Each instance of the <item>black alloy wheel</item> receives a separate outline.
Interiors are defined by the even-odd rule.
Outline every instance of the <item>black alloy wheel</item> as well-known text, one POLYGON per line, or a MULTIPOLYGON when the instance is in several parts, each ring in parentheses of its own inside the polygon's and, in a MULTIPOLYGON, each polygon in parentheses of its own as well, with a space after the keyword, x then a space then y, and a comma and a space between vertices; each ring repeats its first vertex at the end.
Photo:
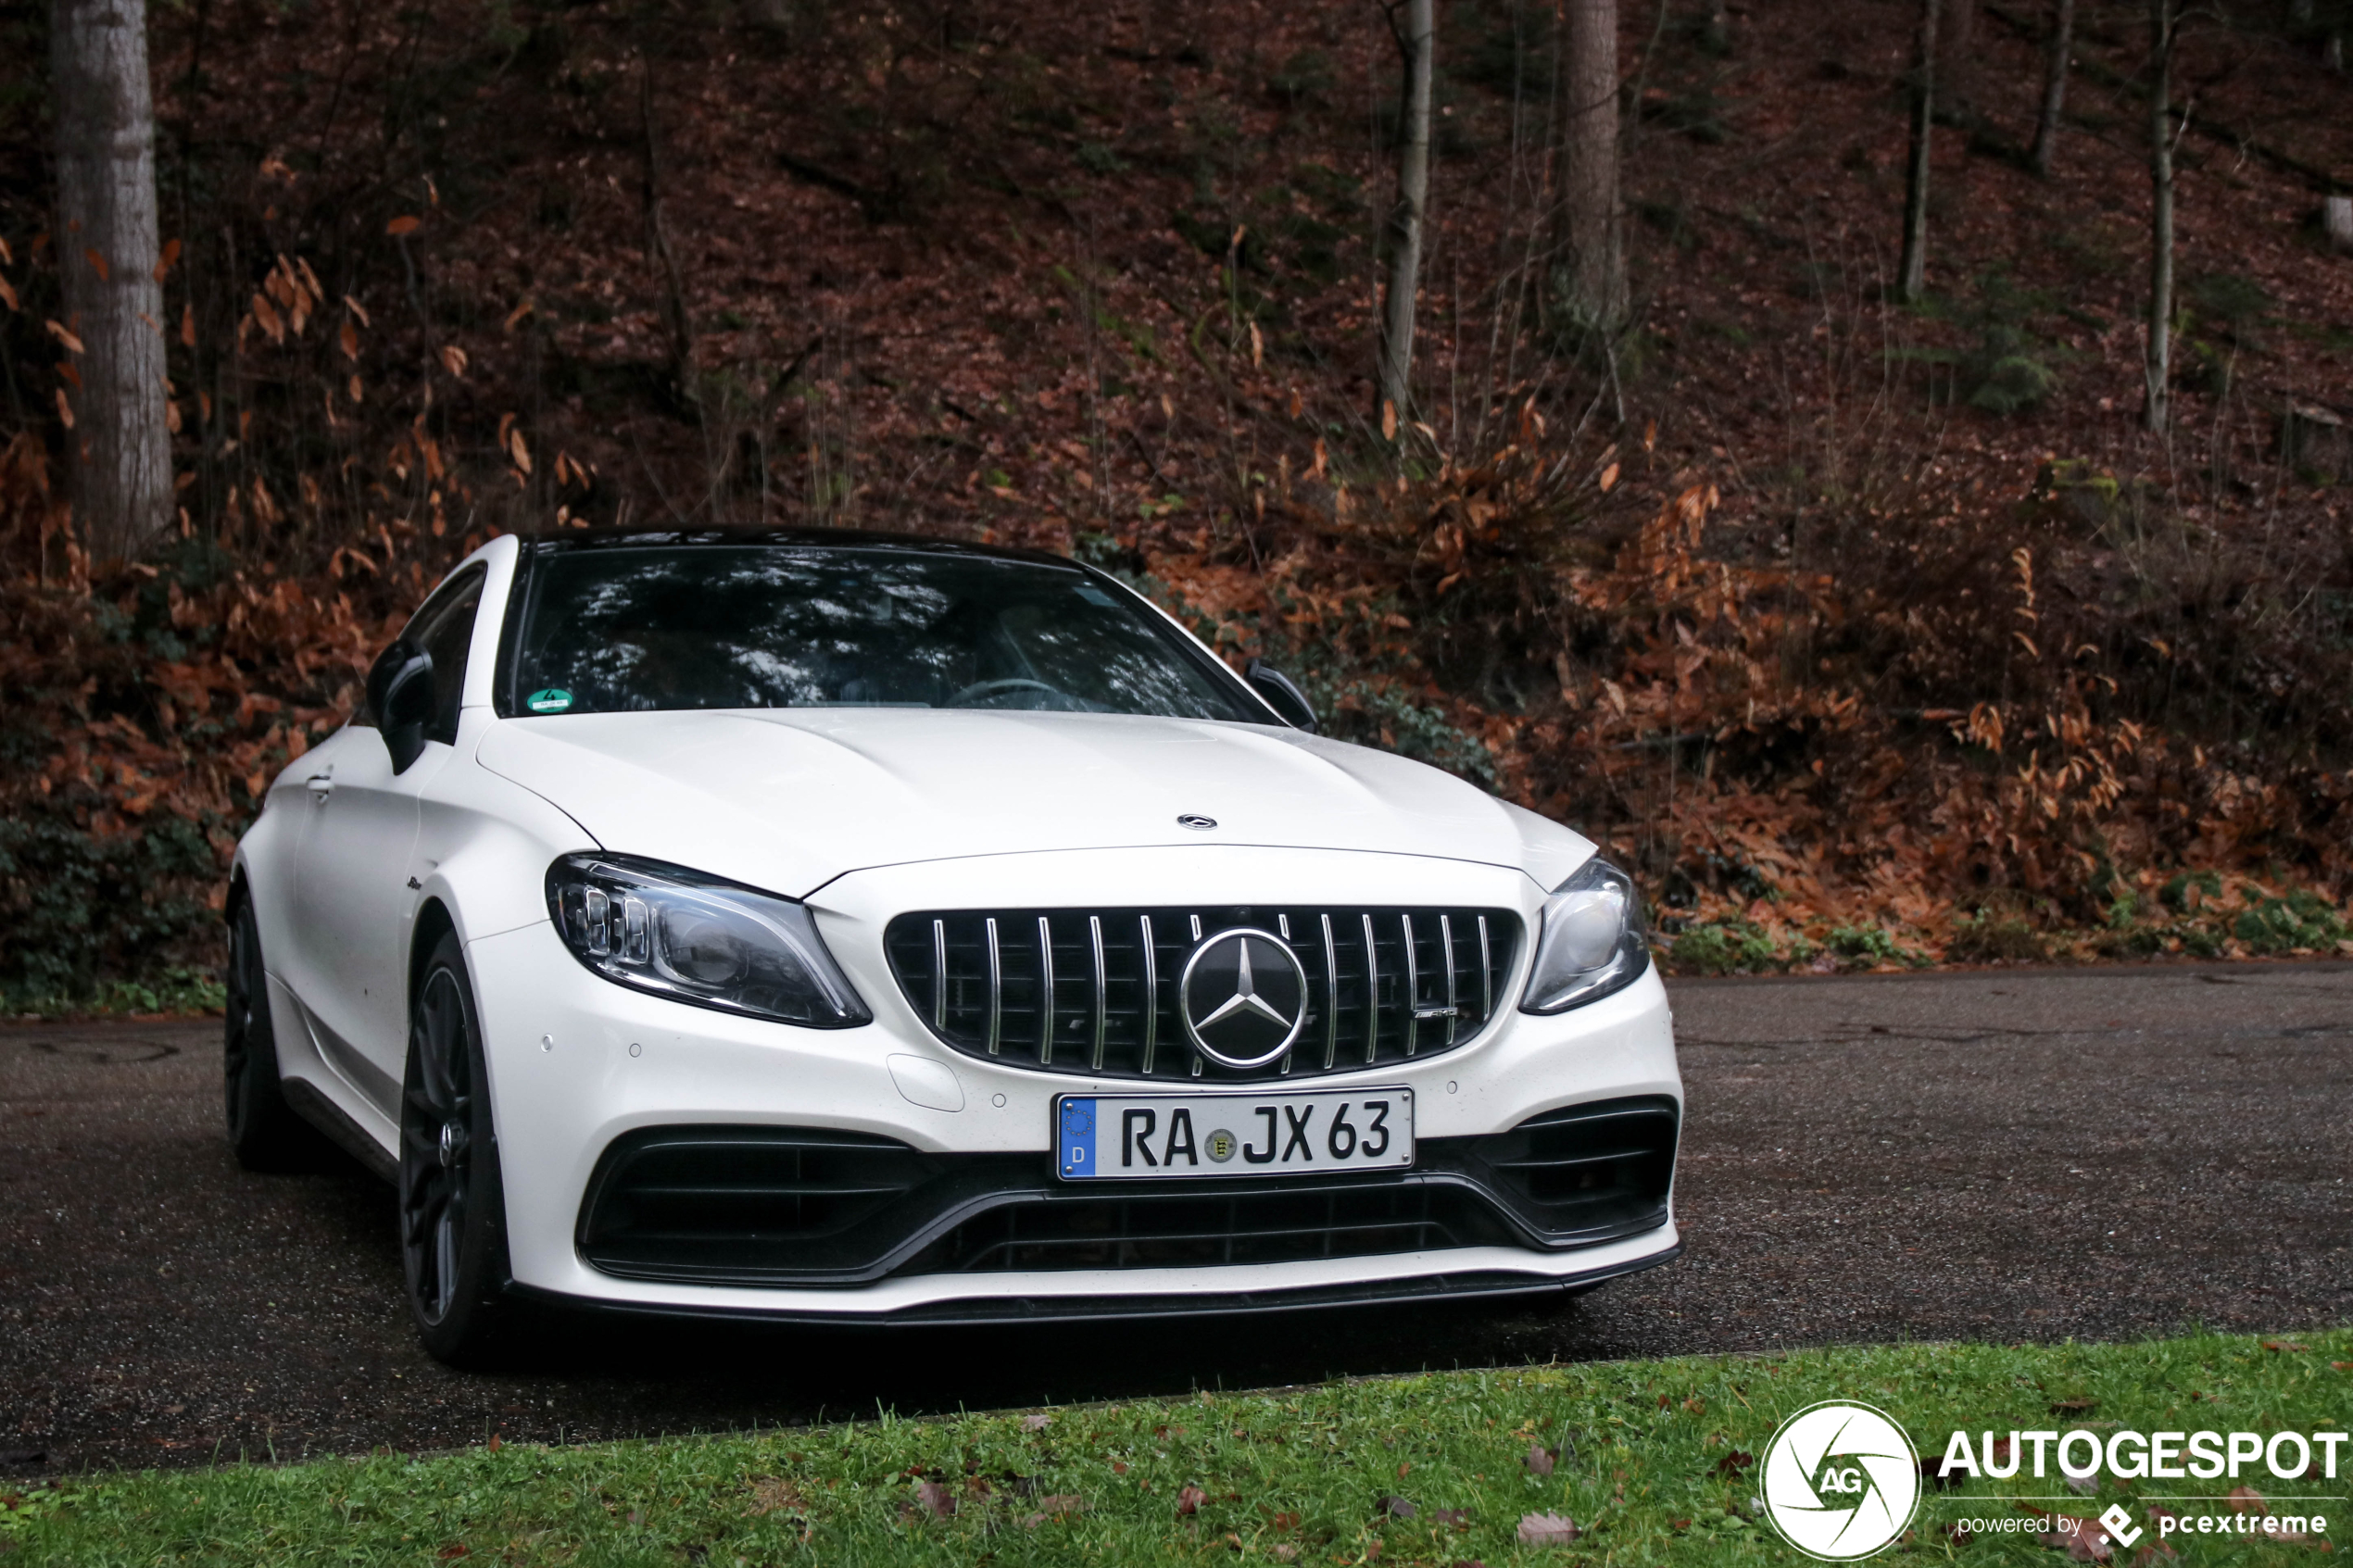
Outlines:
POLYGON ((401 1116, 398 1202, 405 1283, 411 1311, 427 1351, 454 1365, 481 1366, 495 1359, 508 1276, 502 1188, 479 1025, 460 947, 454 934, 445 934, 428 960, 412 1002, 401 1116))
POLYGON ((249 895, 238 897, 231 917, 223 1035, 224 1105, 228 1135, 239 1162, 249 1170, 279 1172, 311 1169, 323 1150, 323 1139, 288 1105, 282 1085, 258 923, 249 895))

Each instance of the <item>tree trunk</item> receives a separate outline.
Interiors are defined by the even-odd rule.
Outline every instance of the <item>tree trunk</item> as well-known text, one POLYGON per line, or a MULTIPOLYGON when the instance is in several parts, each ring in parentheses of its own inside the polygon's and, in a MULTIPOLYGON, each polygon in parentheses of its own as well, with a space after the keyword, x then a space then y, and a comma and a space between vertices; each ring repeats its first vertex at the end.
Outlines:
POLYGON ((1434 0, 1403 0, 1403 31, 1398 36, 1403 65, 1403 118, 1397 177, 1397 198, 1389 220, 1390 262, 1379 377, 1384 433, 1391 433, 1411 413, 1410 391, 1419 264, 1428 198, 1434 39, 1434 0))
POLYGON ((1561 125, 1561 194, 1556 305, 1568 325, 1578 329, 1612 332, 1624 323, 1629 310, 1618 170, 1620 127, 1617 0, 1567 0, 1561 125))
POLYGON ((160 532, 170 515, 170 452, 168 433, 153 122, 143 0, 54 0, 52 28, 57 165, 57 233, 68 328, 83 346, 67 357, 81 384, 66 394, 71 420, 67 440, 71 492, 84 546, 97 561, 129 558, 160 532))
POLYGON ((1903 239, 1897 290, 1898 298, 1906 303, 1916 302, 1924 295, 1934 82, 1940 0, 1921 0, 1914 50, 1911 88, 1910 140, 1903 239))
POLYGON ((2048 177, 2063 110, 2071 51, 2071 34, 2075 0, 2056 0, 2053 31, 2049 41, 2041 112, 2030 157, 2036 175, 2048 177))
POLYGON ((2149 0, 2152 57, 2148 100, 2152 202, 2150 275, 2145 375, 2145 424, 2149 431, 2163 433, 2169 421, 2170 332, 2173 303, 2173 214, 2174 190, 2170 108, 2171 56, 2174 33, 2173 0, 2149 0))
POLYGON ((1941 23, 1936 69, 1937 96, 1949 123, 1973 130, 1977 117, 1974 88, 1977 0, 1945 0, 1945 14, 1941 23))

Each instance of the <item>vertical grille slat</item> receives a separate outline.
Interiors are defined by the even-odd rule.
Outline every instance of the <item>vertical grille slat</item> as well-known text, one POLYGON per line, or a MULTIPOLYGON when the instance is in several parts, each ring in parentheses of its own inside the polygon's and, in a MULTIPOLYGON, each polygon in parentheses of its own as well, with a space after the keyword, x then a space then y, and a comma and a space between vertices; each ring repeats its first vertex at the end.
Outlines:
POLYGON ((1089 915, 1088 920, 1092 957, 1092 1022, 1090 1069, 1100 1072, 1102 1067, 1106 1043, 1108 983, 1104 938, 1101 916, 1089 915))
POLYGON ((988 1016, 985 1047, 988 1054, 993 1058, 1000 1054, 1001 1040, 1003 1003, 1003 981, 998 922, 993 916, 985 919, 988 984, 988 1016))
POLYGON ((1438 947, 1444 952, 1447 970, 1447 1044, 1454 1044, 1454 1025, 1461 1021, 1461 1000, 1454 993, 1454 918, 1450 913, 1438 916, 1438 947))
POLYGON ((1153 926, 1150 915, 1139 916, 1142 972, 1142 996, 1139 1007, 1142 1021, 1141 1075, 1148 1077, 1153 1074, 1157 1045, 1158 1004, 1159 990, 1153 926))
POLYGON ((1227 908, 930 910, 898 916, 885 932, 886 957, 914 1013, 945 1043, 963 1053, 1056 1072, 1118 1078, 1232 1083, 1358 1071, 1447 1051, 1478 1039, 1504 1007, 1522 930, 1519 916, 1505 909, 1239 906, 1227 908), (1176 991, 1189 958, 1203 939, 1240 926, 1277 935, 1290 944, 1305 975, 1304 1016, 1292 1048, 1260 1069, 1232 1070, 1206 1061, 1186 1040, 1176 991))
POLYGON ((1409 1060, 1416 1054, 1420 1019, 1419 983, 1416 936, 1412 916, 1409 912, 1402 915, 1405 1024, 1404 1054, 1409 1060))
POLYGON ((1055 1002, 1051 917, 1040 914, 1037 919, 1039 963, 1039 976, 1037 987, 1037 1004, 1040 1021, 1039 1062, 1040 1066, 1051 1066, 1054 1041, 1055 1002))
POLYGON ((1325 1045, 1323 1071, 1333 1071, 1338 1054, 1340 1017, 1338 957, 1331 917, 1327 913, 1320 917, 1325 962, 1326 989, 1322 1001, 1322 1010, 1325 1022, 1325 1045))

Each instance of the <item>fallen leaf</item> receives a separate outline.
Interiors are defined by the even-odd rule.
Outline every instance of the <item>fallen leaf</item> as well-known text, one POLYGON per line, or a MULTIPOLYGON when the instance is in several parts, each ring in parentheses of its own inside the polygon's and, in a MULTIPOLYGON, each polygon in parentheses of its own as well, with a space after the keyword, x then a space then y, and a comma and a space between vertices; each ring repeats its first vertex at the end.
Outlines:
POLYGON ((1751 1468, 1755 1462, 1754 1456, 1747 1451, 1733 1449, 1720 1457, 1713 1468, 1718 1476, 1727 1479, 1735 1478, 1751 1468))
POLYGON ((486 1445, 487 1451, 495 1453, 500 1450, 503 1446, 502 1437, 497 1434, 494 1433, 490 1437, 486 1445))
POLYGON ((412 215, 400 215, 388 221, 385 231, 388 236, 398 237, 413 232, 422 227, 422 219, 412 215))
POLYGON ((1429 1519, 1433 1524, 1460 1530, 1468 1530, 1471 1525, 1471 1512, 1466 1509, 1442 1509, 1430 1511, 1429 1519))
POLYGON ((2233 1488, 2225 1500, 2233 1512, 2243 1514, 2269 1515, 2267 1500, 2263 1495, 2251 1486, 2243 1485, 2233 1488))
POLYGON ((1033 1528, 1051 1520, 1061 1520, 1086 1511, 1089 1505, 1076 1494, 1054 1494, 1039 1499, 1037 1511, 1026 1516, 1022 1522, 1025 1527, 1033 1528))
POLYGON ((937 1517, 947 1518, 956 1512, 956 1499, 948 1488, 934 1481, 926 1479, 917 1484, 916 1492, 917 1500, 937 1517))
POLYGON ((440 1561, 449 1561, 467 1557, 471 1555, 470 1548, 461 1543, 451 1543, 443 1547, 436 1554, 440 1561))
POLYGON ((2301 1353, 2308 1350, 2308 1347, 2302 1344, 2287 1340, 2265 1340, 2260 1342, 2260 1348, 2266 1351, 2280 1352, 2301 1353))
POLYGON ((1402 1496, 1389 1495, 1380 1499, 1377 1512, 1384 1516, 1401 1519, 1411 1519, 1416 1516, 1418 1511, 1414 1503, 1402 1496))
POLYGON ((2088 1398, 2077 1398, 2051 1402, 2049 1409, 2053 1414, 2067 1415, 2086 1413, 2097 1408, 2098 1401, 2088 1398))
POLYGON ((1041 1412, 1026 1415, 1021 1418, 1020 1424, 1024 1431, 1036 1432, 1044 1430, 1052 1421, 1052 1415, 1041 1412))
POLYGON ((1177 1513, 1181 1516, 1196 1515, 1202 1503, 1207 1500, 1207 1494, 1198 1486, 1188 1485, 1181 1488, 1178 1497, 1177 1513))
POLYGON ((69 352, 79 355, 85 352, 83 341, 55 319, 45 321, 45 328, 69 352))
POLYGON ((1602 473, 1599 480, 1599 487, 1604 494, 1612 489, 1619 477, 1620 466, 1613 461, 1602 473))
POLYGON ((1522 1516, 1517 1524, 1516 1537, 1522 1545, 1567 1545, 1578 1539, 1581 1533, 1573 1521, 1563 1515, 1548 1512, 1541 1513, 1531 1512, 1522 1516))
POLYGON ((1541 1444, 1532 1444, 1523 1460, 1524 1465, 1530 1474, 1541 1478, 1550 1476, 1554 1471, 1556 1455, 1541 1444))

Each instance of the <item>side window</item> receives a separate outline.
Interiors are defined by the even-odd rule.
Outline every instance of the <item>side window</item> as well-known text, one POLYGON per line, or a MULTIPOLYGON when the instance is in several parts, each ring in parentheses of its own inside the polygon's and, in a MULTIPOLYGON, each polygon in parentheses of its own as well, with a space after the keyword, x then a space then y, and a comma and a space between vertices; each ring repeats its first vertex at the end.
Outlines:
MULTIPOLYGON (((427 730, 427 738, 449 744, 455 741, 472 634, 487 570, 479 566, 441 585, 411 619, 400 637, 432 655, 436 705, 435 718, 427 730)), ((354 722, 373 727, 378 718, 363 699, 362 710, 354 722)))
POLYGON ((455 743, 468 659, 486 571, 478 568, 434 596, 410 624, 406 635, 432 656, 437 715, 426 733, 429 739, 455 743))

